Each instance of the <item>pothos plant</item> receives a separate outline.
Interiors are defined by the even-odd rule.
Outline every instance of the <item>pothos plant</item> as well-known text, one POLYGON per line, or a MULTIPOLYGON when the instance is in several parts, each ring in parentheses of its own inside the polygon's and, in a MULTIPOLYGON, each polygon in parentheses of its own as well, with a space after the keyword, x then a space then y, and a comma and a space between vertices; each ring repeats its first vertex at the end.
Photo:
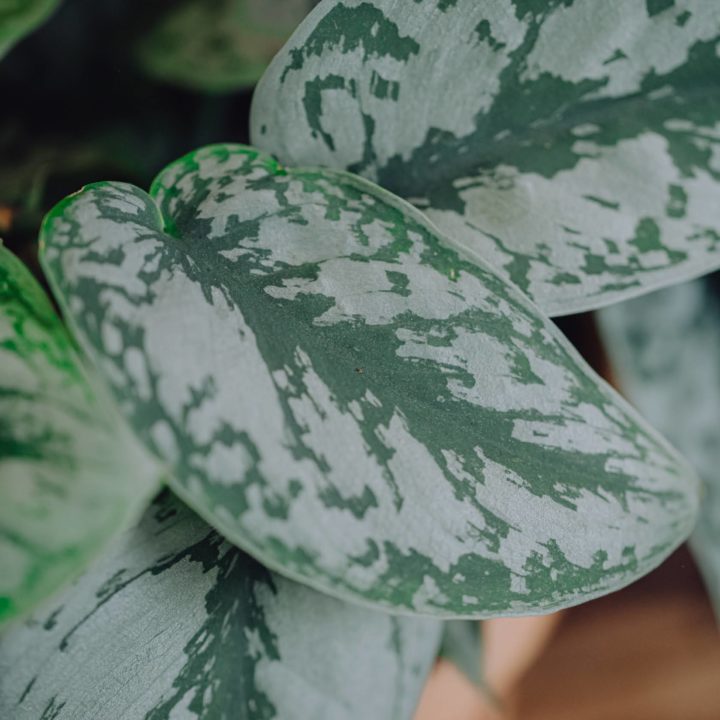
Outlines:
POLYGON ((47 215, 40 232, 40 259, 64 325, 31 275, 7 250, 0 249, 0 538, 2 619, 16 619, 73 578, 75 582, 24 622, 9 627, 0 641, 0 713, 19 718, 408 718, 440 646, 457 659, 475 625, 447 622, 555 611, 618 589, 655 567, 692 532, 700 489, 693 469, 644 419, 586 365, 548 317, 603 306, 719 268, 720 8, 710 0, 606 2, 322 0, 273 60, 256 90, 251 116, 253 147, 225 144, 199 148, 162 170, 148 191, 122 182, 96 182, 62 201, 47 215))

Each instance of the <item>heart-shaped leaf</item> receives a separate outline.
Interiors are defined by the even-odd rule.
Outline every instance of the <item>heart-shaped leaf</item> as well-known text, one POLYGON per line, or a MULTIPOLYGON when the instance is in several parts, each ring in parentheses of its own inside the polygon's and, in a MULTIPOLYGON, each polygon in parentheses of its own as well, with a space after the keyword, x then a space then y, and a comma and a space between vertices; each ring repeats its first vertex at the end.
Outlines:
POLYGON ((342 598, 439 616, 481 616, 546 611, 582 601, 624 585, 655 565, 690 532, 696 511, 696 484, 689 466, 586 366, 549 320, 478 258, 469 263, 415 208, 357 176, 323 169, 289 170, 249 147, 216 145, 191 154, 165 169, 148 194, 128 184, 102 182, 66 199, 48 216, 42 234, 44 267, 66 315, 139 436, 168 465, 172 486, 222 533, 270 567, 342 598))
POLYGON ((422 207, 445 233, 481 254, 553 316, 597 307, 720 267, 720 53, 720 3, 706 1, 587 0, 487 2, 472 0, 324 0, 302 25, 272 63, 253 98, 252 141, 289 164, 319 164, 360 173, 422 207))
POLYGON ((39 602, 76 574, 102 549, 110 537, 134 522, 157 486, 157 468, 111 407, 93 392, 80 366, 70 340, 40 287, 17 258, 0 245, 0 568, 0 624, 39 602))
POLYGON ((0 60, 21 39, 46 20, 59 4, 59 0, 3 0, 0 4, 0 60))
POLYGON ((440 641, 440 624, 428 619, 391 616, 334 600, 267 571, 214 533, 210 527, 168 494, 150 509, 139 526, 120 539, 108 556, 70 588, 54 609, 7 633, 0 645, 0 713, 4 718, 121 720, 182 718, 243 720, 301 718, 324 720, 410 719, 440 641))
POLYGON ((252 85, 259 79, 269 62, 295 28, 318 0, 186 0, 173 6, 141 40, 137 49, 139 62, 148 72, 159 79, 194 88, 215 92, 225 92, 252 85))
POLYGON ((707 280, 681 284, 603 311, 598 315, 606 346, 622 388, 641 411, 656 426, 693 462, 705 483, 698 524, 691 538, 691 544, 720 617, 720 296, 717 275, 707 280))

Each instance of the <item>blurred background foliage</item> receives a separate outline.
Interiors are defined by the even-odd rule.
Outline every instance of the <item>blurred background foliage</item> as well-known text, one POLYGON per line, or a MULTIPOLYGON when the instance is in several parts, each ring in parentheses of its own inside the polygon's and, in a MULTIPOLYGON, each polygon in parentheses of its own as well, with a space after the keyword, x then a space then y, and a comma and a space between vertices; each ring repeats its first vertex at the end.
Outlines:
POLYGON ((315 0, 114 0, 43 0, 32 2, 13 0, 0 5, 0 26, 8 30, 0 36, 0 54, 5 47, 8 52, 0 62, 0 94, 5 110, 0 121, 0 238, 36 271, 36 236, 43 216, 55 202, 90 182, 112 179, 147 187, 159 168, 194 148, 212 142, 248 142, 248 116, 252 87, 280 46, 314 4, 315 0))
POLYGON ((8 52, 18 40, 48 18, 55 8, 60 0, 0 0, 0 59, 8 52))

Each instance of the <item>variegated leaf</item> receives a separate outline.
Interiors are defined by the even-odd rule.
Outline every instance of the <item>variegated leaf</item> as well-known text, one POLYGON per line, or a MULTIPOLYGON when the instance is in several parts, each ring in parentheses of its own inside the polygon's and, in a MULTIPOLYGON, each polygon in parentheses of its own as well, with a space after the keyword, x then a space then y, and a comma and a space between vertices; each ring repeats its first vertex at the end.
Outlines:
POLYGON ((0 58, 4 57, 16 43, 48 18, 59 4, 60 0, 1 0, 0 5, 0 58))
POLYGON ((0 716, 17 720, 86 720, 166 720, 172 719, 241 720, 308 718, 315 720, 409 720, 439 645, 440 625, 431 619, 396 617, 342 603, 271 573, 214 533, 212 529, 169 494, 152 506, 138 528, 127 533, 106 557, 62 597, 56 607, 6 634, 0 644, 0 716))
POLYGON ((720 267, 720 52, 720 3, 704 0, 571 0, 479 2, 475 0, 324 0, 276 57, 260 83, 252 105, 252 142, 290 164, 319 164, 358 172, 417 204, 447 234, 483 256, 553 316, 597 307, 720 267))
POLYGON ((355 176, 328 170, 289 170, 259 152, 240 146, 213 146, 188 155, 162 172, 149 194, 124 183, 100 183, 64 200, 48 217, 42 233, 44 267, 67 317, 140 437, 169 467, 174 489, 225 535, 272 568, 335 595, 385 607, 446 616, 482 616, 547 611, 614 590, 653 567, 687 535, 694 521, 697 498, 693 471, 612 390, 599 380, 533 305, 477 258, 467 262, 412 205, 355 176))
POLYGON ((70 340, 40 287, 16 257, 0 246, 0 624, 26 611, 83 569, 113 535, 135 521, 157 486, 156 465, 132 436, 114 409, 99 399, 88 383, 70 340))
POLYGON ((621 386, 646 417, 657 427, 693 462, 705 484, 697 528, 691 538, 691 543, 720 618, 720 295, 717 275, 706 280, 682 284, 603 311, 599 315, 600 325, 621 386))
POLYGON ((159 79, 194 88, 216 92, 225 92, 252 85, 259 79, 269 62, 298 24, 318 0, 185 0, 170 8, 141 40, 137 49, 139 62, 150 73, 159 79))

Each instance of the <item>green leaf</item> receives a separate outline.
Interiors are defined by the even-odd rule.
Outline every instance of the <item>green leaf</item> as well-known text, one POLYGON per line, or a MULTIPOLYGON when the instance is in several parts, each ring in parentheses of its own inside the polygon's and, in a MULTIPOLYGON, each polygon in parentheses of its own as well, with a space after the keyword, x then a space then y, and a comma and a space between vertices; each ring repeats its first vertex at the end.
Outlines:
POLYGON ((420 206, 445 233, 484 257, 552 316, 595 308, 720 267, 720 119, 720 54, 720 3, 699 0, 653 3, 642 0, 567 0, 492 2, 469 0, 418 0, 404 3, 391 0, 324 0, 276 57, 257 88, 252 109, 252 141, 291 165, 317 164, 356 171, 420 206))
POLYGON ((161 720, 181 718, 248 720, 298 718, 325 720, 410 719, 441 639, 439 623, 428 619, 390 616, 337 601, 271 573, 229 544, 168 493, 148 511, 140 525, 118 541, 106 558, 78 581, 54 608, 4 636, 0 645, 0 715, 5 718, 26 719, 161 720))
POLYGON ((114 534, 133 523, 158 485, 156 466, 125 427, 125 423, 92 390, 80 366, 70 340, 44 294, 27 269, 0 244, 0 568, 0 624, 25 612, 82 570, 114 534))
POLYGON ((355 175, 320 169, 287 169, 249 147, 220 145, 196 151, 168 167, 154 183, 150 194, 123 183, 99 183, 65 200, 49 214, 42 233, 43 265, 67 318, 139 436, 167 465, 173 488, 224 535, 271 568, 339 597, 389 608, 448 617, 535 613, 575 604, 624 585, 659 563, 691 530, 697 506, 695 477, 685 462, 587 367, 551 322, 477 257, 469 263, 412 206, 355 175))
POLYGON ((697 527, 691 538, 691 544, 720 618, 720 297, 717 275, 707 280, 682 284, 606 310, 598 315, 607 350, 622 388, 647 418, 667 436, 694 464, 704 482, 703 495, 697 527))
POLYGON ((317 0, 186 0, 172 7, 139 42, 137 50, 139 62, 146 71, 159 79, 176 84, 213 92, 226 92, 255 84, 272 58, 317 0))
POLYGON ((484 688, 482 669, 483 659, 482 631, 480 622, 475 620, 452 620, 444 622, 442 640, 440 648, 440 656, 453 663, 471 682, 484 688))
POLYGON ((49 17, 59 4, 59 0, 0 0, 0 60, 21 39, 49 18, 49 17))

